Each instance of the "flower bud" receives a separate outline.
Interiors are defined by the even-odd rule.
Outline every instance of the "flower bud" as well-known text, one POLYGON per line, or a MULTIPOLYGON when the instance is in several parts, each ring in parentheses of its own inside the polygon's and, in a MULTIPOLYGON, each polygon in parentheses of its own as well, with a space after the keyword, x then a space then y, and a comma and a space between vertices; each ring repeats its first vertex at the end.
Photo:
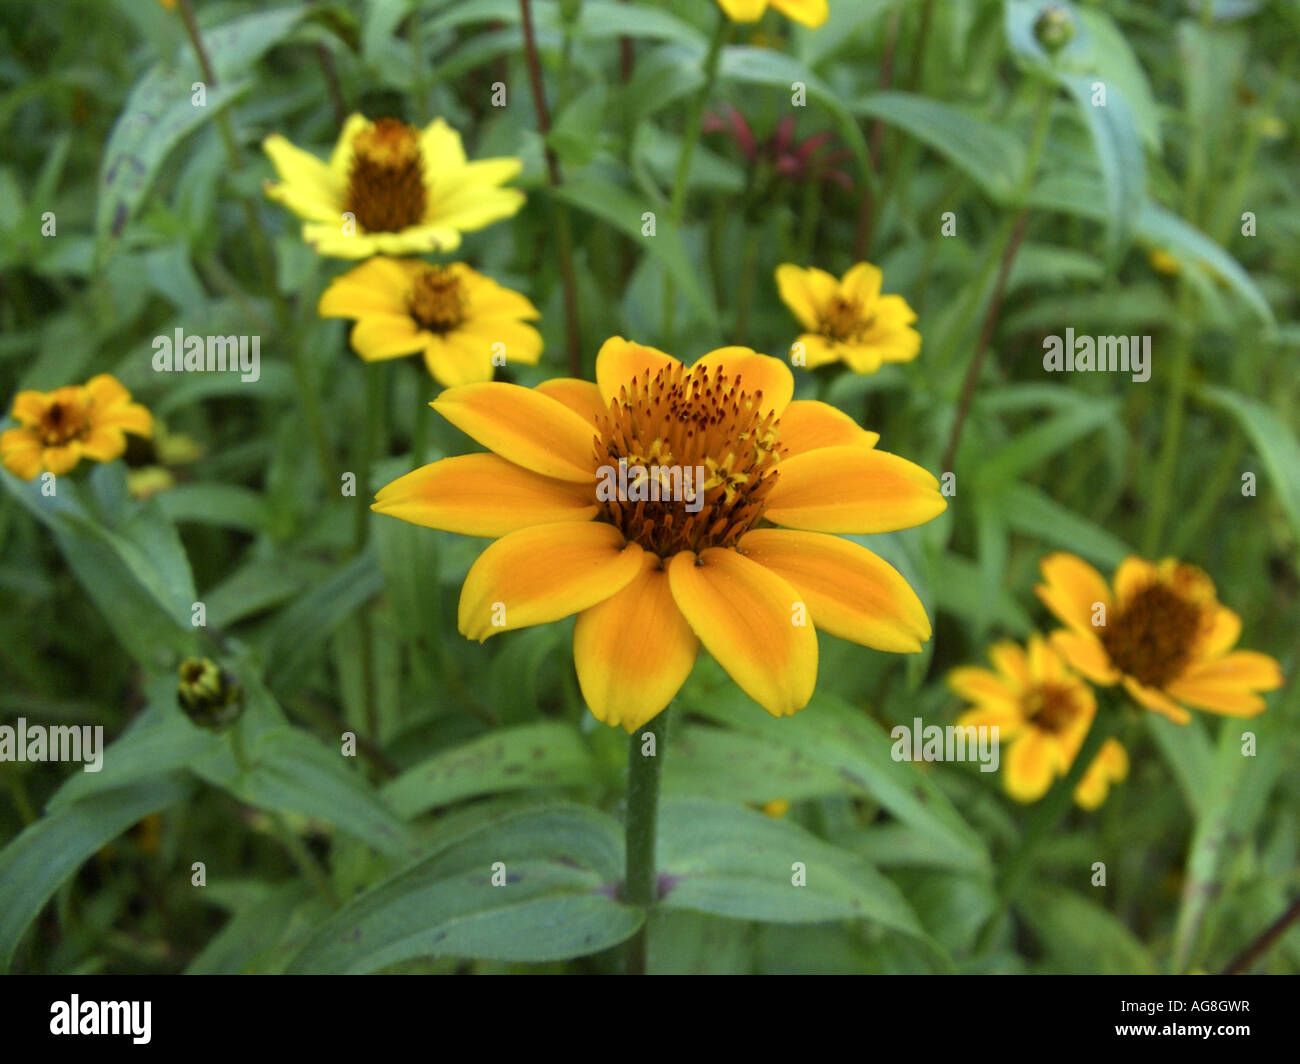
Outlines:
POLYGON ((220 731, 234 721, 243 710, 243 690, 233 675, 206 658, 186 658, 179 667, 178 703, 189 719, 198 726, 220 731))
POLYGON ((1036 39, 1047 51, 1054 54, 1062 49, 1074 37, 1075 29, 1073 17, 1067 8, 1058 4, 1052 4, 1043 8, 1034 24, 1034 31, 1036 39))

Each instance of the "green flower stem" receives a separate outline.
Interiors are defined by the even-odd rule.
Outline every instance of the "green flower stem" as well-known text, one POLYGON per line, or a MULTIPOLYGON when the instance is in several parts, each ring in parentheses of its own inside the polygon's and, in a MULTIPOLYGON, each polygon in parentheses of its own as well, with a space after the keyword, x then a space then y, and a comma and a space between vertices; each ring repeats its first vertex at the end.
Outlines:
POLYGON ((357 467, 355 471, 357 479, 354 515, 353 554, 359 553, 366 543, 371 504, 373 499, 370 483, 371 470, 378 453, 387 453, 381 442, 385 439, 384 426, 388 377, 387 366, 381 363, 373 365, 362 365, 365 376, 365 400, 364 423, 360 452, 356 458, 357 467))
POLYGON ((656 852, 658 811, 661 773, 668 728, 670 706, 629 738, 627 811, 626 816, 626 873, 624 889, 624 900, 646 909, 646 921, 627 945, 627 974, 646 974, 649 917, 657 896, 656 852), (654 756, 643 756, 642 749, 647 740, 642 737, 648 733, 654 737, 654 756))
MULTIPOLYGON (((328 876, 298 835, 292 830, 280 814, 274 810, 264 809, 277 837, 294 863, 334 909, 341 905, 330 883, 328 876)), ((243 731, 246 718, 241 717, 229 730, 232 751, 241 779, 251 776, 254 766, 249 758, 243 731)))
POLYGON ((1034 806, 1027 819, 1018 847, 1003 865, 998 891, 1005 905, 1014 900, 1026 877, 1033 867, 1035 858, 1043 842, 1055 829, 1071 805, 1075 788, 1107 739, 1113 735, 1117 724, 1117 707, 1111 705, 1109 696, 1100 691, 1098 712, 1068 773, 1057 781, 1042 800, 1034 806))
POLYGON ((1170 507, 1188 395, 1192 345, 1195 331, 1196 299, 1188 281, 1180 276, 1177 303, 1176 343, 1173 354, 1170 390, 1166 405, 1165 431, 1158 455, 1142 548, 1145 556, 1150 557, 1158 550, 1162 539, 1166 516, 1170 507))
MULTIPOLYGON (((703 65, 705 81, 691 103, 687 116, 670 202, 670 223, 675 233, 679 233, 684 214, 686 199, 686 189, 690 166, 702 121, 704 107, 715 86, 722 49, 730 31, 730 19, 719 9, 717 22, 703 65)), ((662 342, 665 348, 671 348, 673 341, 676 293, 673 279, 665 273, 663 309, 663 333, 662 342)))
POLYGON ((414 420, 411 441, 411 456, 416 468, 424 464, 427 451, 429 430, 432 413, 429 407, 428 382, 422 369, 417 371, 417 378, 414 390, 415 398, 414 420))

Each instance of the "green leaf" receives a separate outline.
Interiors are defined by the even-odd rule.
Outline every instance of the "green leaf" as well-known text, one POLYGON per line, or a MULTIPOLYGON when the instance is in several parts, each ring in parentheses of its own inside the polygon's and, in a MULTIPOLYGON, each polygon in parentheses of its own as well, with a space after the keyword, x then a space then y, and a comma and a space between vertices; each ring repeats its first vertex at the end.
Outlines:
POLYGON ((344 906, 319 929, 290 965, 291 973, 368 973, 416 957, 445 955, 539 963, 586 955, 610 948, 633 934, 642 923, 642 911, 615 900, 615 886, 623 870, 620 827, 607 815, 577 806, 522 811, 481 828, 426 857, 344 906), (494 864, 504 865, 505 886, 493 886, 494 864))
POLYGON ((729 687, 693 694, 689 687, 685 694, 691 711, 742 731, 800 751, 817 763, 835 770, 855 791, 871 796, 905 824, 943 849, 952 866, 986 872, 989 859, 982 840, 954 809, 940 790, 911 763, 894 760, 891 754, 892 741, 885 730, 862 711, 823 693, 815 694, 809 705, 795 717, 777 720, 760 711, 743 693, 729 687))
POLYGON ((1199 394, 1206 400, 1233 415, 1258 452, 1271 483, 1296 535, 1300 539, 1300 443, 1292 430, 1268 407, 1260 401, 1226 389, 1207 386, 1199 394))
POLYGON ((345 767, 342 752, 327 747, 297 727, 266 727, 249 745, 250 772, 241 772, 230 746, 224 743, 192 766, 199 775, 253 806, 324 820, 361 842, 389 855, 408 856, 415 851, 415 838, 409 828, 357 771, 345 767))
POLYGON ((453 749, 443 751, 402 773, 384 788, 384 797, 404 818, 412 818, 428 810, 479 795, 537 787, 555 787, 591 782, 595 768, 586 745, 572 726, 554 721, 500 729, 453 749))
POLYGON ((0 967, 8 969, 21 936, 59 886, 99 849, 144 817, 185 797, 191 789, 180 776, 164 776, 96 795, 93 800, 69 805, 31 824, 0 853, 0 967))
POLYGON ((204 80, 188 41, 182 50, 179 65, 155 67, 136 85, 107 140, 100 171, 100 193, 96 209, 95 230, 98 252, 103 255, 142 202, 161 164, 174 147, 188 134, 253 88, 253 80, 238 77, 293 29, 308 11, 302 4, 240 17, 218 28, 201 32, 204 46, 217 82, 206 86, 205 107, 192 103, 192 84, 204 80))
POLYGON ((843 793, 851 790, 845 780, 834 771, 807 756, 800 750, 729 730, 692 725, 673 733, 671 755, 667 758, 663 771, 663 789, 668 795, 710 797, 740 802, 762 803, 778 798, 793 800, 843 793))
POLYGON ((241 486, 215 483, 191 483, 179 485, 159 495, 158 501, 163 512, 173 521, 179 523, 188 522, 255 532, 265 531, 270 522, 267 505, 261 495, 241 486))
MULTIPOLYGON (((305 941, 308 935, 330 911, 327 902, 306 883, 295 881, 275 886, 262 899, 238 911, 191 962, 186 969, 187 974, 279 974, 305 941)), ((207 889, 213 892, 219 885, 212 882, 207 889)))
POLYGON ((711 295, 686 249, 680 233, 674 231, 665 214, 660 215, 654 236, 642 236, 643 214, 654 206, 637 197, 605 178, 599 178, 587 171, 565 181, 554 193, 561 200, 606 222, 622 232, 659 262, 675 281, 679 289, 694 305, 705 320, 714 321, 717 315, 711 295))
POLYGON ((1116 415, 1117 403, 1108 399, 1076 404, 1039 422, 996 449, 983 455, 974 475, 977 483, 984 489, 1007 484, 1073 444, 1082 437, 1111 423, 1116 415))
POLYGON ((1014 134, 966 109, 914 94, 892 91, 870 95, 853 104, 855 114, 882 119, 925 144, 967 174, 997 203, 1006 205, 1012 198, 1025 166, 1025 148, 1014 134))
POLYGON ((838 919, 868 919, 918 937, 923 935, 920 924, 896 886, 860 857, 826 843, 795 824, 724 802, 705 799, 681 799, 664 803, 660 813, 658 865, 666 885, 660 904, 671 909, 685 909, 728 917, 782 923, 813 923, 838 919), (794 886, 795 864, 803 864, 807 885, 794 886))
POLYGON ((1100 168, 1103 183, 1108 252, 1113 261, 1127 248, 1133 237, 1145 199, 1146 171, 1145 157, 1132 109, 1118 85, 1105 85, 1105 105, 1095 106, 1092 101, 1095 78, 1087 75, 1057 73, 1056 78, 1072 95, 1088 128, 1100 168))
POLYGON ((1054 887, 1039 887, 1033 891, 1019 908, 1020 913, 1044 945, 1051 960, 1048 970, 1066 973, 1086 972, 1103 975, 1148 975, 1157 973, 1157 965, 1146 948, 1122 922, 1095 902, 1072 892, 1054 887))
POLYGON ((1210 238, 1173 213, 1152 202, 1147 202, 1142 209, 1137 226, 1138 237, 1156 247, 1168 251, 1179 259, 1195 263, 1227 283, 1247 304, 1261 321, 1270 327, 1276 323, 1273 312, 1263 294, 1250 276, 1235 258, 1210 238))
POLYGON ((1024 483, 1011 483, 997 493, 997 505, 1002 508, 1009 526, 1018 531, 1034 537, 1048 545, 1070 550, 1096 564, 1111 569, 1134 552, 1130 546, 1110 532, 1058 503, 1037 486, 1024 483))

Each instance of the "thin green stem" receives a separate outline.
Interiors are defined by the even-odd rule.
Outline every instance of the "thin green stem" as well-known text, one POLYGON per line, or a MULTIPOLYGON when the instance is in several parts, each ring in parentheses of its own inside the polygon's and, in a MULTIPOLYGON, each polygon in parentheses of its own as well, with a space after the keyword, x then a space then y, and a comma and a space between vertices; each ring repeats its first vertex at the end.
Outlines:
POLYGON ((761 230, 758 226, 751 226, 746 235, 736 299, 736 309, 734 327, 734 343, 744 346, 748 330, 748 322, 752 299, 761 230))
MULTIPOLYGON (((684 215, 690 166, 702 122, 704 107, 715 86, 722 50, 730 31, 730 20, 719 8, 718 19, 703 64, 705 81, 691 102, 686 119, 670 202, 670 223, 674 233, 679 235, 684 215)), ((663 343, 666 348, 672 348, 676 300, 675 285, 671 276, 665 275, 663 307, 663 343)))
POLYGON ((357 489, 355 499, 352 553, 359 553, 366 543, 372 497, 369 475, 384 436, 384 419, 388 377, 386 364, 363 365, 366 380, 365 393, 364 425, 360 452, 357 456, 357 489))
POLYGON ((1142 545, 1144 554, 1149 557, 1160 548, 1166 518, 1171 503, 1188 396, 1192 345, 1195 328, 1196 301, 1190 285, 1185 278, 1180 278, 1179 285, 1175 348, 1173 353, 1170 390, 1166 405, 1165 432, 1158 455, 1152 489, 1152 493, 1142 545))
POLYGON ((627 811, 626 816, 626 875, 624 887, 625 900, 646 910, 646 920, 627 946, 627 974, 645 974, 647 967, 649 918, 657 897, 656 850, 660 782, 668 728, 670 706, 629 738, 627 811))
POLYGON ((411 458, 417 467, 424 464, 428 446, 428 439, 431 416, 428 395, 428 383, 423 370, 418 370, 414 391, 415 397, 414 419, 411 440, 411 458))

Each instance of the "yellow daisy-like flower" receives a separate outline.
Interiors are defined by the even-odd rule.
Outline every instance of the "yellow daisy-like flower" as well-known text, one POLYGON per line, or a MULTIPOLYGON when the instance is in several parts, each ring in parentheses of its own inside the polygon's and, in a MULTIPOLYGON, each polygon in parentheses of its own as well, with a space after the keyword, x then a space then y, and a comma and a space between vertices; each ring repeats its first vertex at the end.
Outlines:
POLYGON ((777 798, 764 803, 761 808, 763 813, 768 816, 775 819, 783 818, 788 812, 791 806, 790 800, 785 798, 777 798))
POLYGON ((127 447, 124 432, 146 437, 152 434, 153 420, 147 408, 132 402, 129 391, 111 374, 99 374, 84 385, 65 386, 47 393, 31 390, 20 391, 14 399, 11 415, 21 426, 0 432, 0 460, 8 471, 27 481, 44 471, 60 475, 72 470, 82 458, 106 463, 122 455, 127 447))
POLYGON ((829 13, 828 0, 718 0, 719 5, 732 22, 748 23, 758 21, 765 13, 769 6, 794 21, 811 28, 819 27, 827 20, 829 13))
POLYGON ((467 161, 459 134, 439 117, 422 131, 393 118, 371 121, 356 113, 347 120, 328 164, 274 133, 262 145, 282 181, 265 183, 266 194, 305 220, 301 235, 319 254, 357 260, 377 253, 400 254, 455 250, 464 231, 476 230, 515 214, 525 201, 519 189, 498 187, 518 174, 523 161, 512 157, 467 161))
POLYGON ((882 271, 866 262, 851 267, 839 282, 825 270, 781 264, 775 272, 780 297, 806 331, 798 337, 807 369, 842 360, 857 374, 875 373, 883 363, 912 361, 920 353, 921 335, 911 326, 918 318, 901 295, 881 295, 882 271))
MULTIPOLYGON (((951 670, 947 686, 974 705, 957 719, 958 727, 993 727, 1000 744, 1011 743, 1004 762, 1003 782, 1007 793, 1019 802, 1030 803, 1042 798, 1056 777, 1067 775, 1096 716, 1096 701, 1090 686, 1068 669, 1060 656, 1041 635, 1034 633, 1025 647, 1006 640, 989 649, 994 670, 968 665, 951 670)), ((1103 800, 1111 780, 1123 777, 1114 773, 1115 753, 1108 739, 1074 791, 1076 803, 1092 809, 1103 800)))
POLYGON ((1278 662, 1267 655, 1249 650, 1232 650, 1240 635, 1241 621, 1236 613, 1218 603, 1213 581, 1202 570, 1171 558, 1154 563, 1133 556, 1124 560, 1113 575, 1113 590, 1093 567, 1070 553, 1053 553, 1040 562, 1045 583, 1035 589, 1042 602, 1069 628, 1052 633, 1053 644, 1074 668, 1098 686, 1120 683, 1134 700, 1180 724, 1191 718, 1181 703, 1229 716, 1251 717, 1267 708, 1258 692, 1276 689, 1284 682, 1278 662))
POLYGON ((691 672, 701 643, 744 691, 775 716, 791 715, 808 703, 815 687, 818 657, 816 628, 882 651, 917 652, 932 630, 923 606, 902 576, 874 553, 833 533, 875 533, 921 525, 947 507, 933 475, 901 457, 875 449, 877 437, 828 404, 793 398, 793 376, 784 362, 739 346, 715 350, 688 367, 666 353, 616 337, 605 342, 596 359, 597 382, 560 378, 529 388, 495 381, 449 388, 431 405, 445 418, 492 452, 447 458, 409 473, 380 490, 373 509, 423 526, 496 539, 470 568, 459 601, 459 630, 472 640, 577 614, 573 656, 583 697, 596 718, 632 732, 666 707, 691 672))
POLYGON ((334 280, 322 295, 317 310, 321 316, 357 319, 350 336, 353 349, 367 362, 421 353, 429 371, 441 385, 450 386, 492 380, 494 364, 513 362, 536 364, 542 351, 542 336, 524 321, 541 317, 531 301, 460 263, 437 267, 420 261, 375 257, 334 280))

